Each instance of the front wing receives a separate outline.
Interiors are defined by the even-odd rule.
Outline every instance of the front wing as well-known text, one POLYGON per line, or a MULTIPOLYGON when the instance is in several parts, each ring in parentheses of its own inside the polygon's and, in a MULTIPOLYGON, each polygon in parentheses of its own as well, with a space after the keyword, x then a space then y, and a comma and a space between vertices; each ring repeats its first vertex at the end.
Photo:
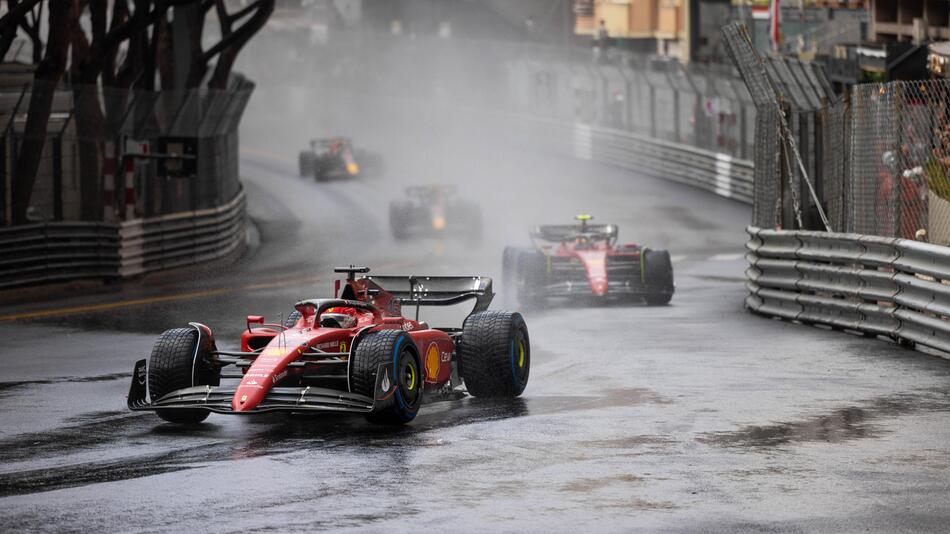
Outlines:
POLYGON ((392 377, 392 364, 381 364, 378 371, 375 398, 333 389, 313 387, 274 387, 260 404, 253 409, 245 412, 235 412, 232 408, 232 402, 237 386, 212 386, 202 385, 180 389, 169 393, 158 399, 149 400, 147 384, 147 374, 146 359, 136 362, 128 397, 128 408, 134 411, 146 411, 160 409, 204 409, 221 414, 255 414, 271 412, 333 412, 370 413, 379 402, 390 402, 396 387, 388 377, 392 377))
MULTIPOLYGON (((590 285, 585 279, 576 281, 564 281, 543 285, 534 292, 539 296, 552 297, 570 297, 588 295, 593 295, 590 285)), ((601 298, 645 296, 665 292, 664 288, 654 288, 640 284, 630 283, 626 281, 608 281, 607 291, 601 298)))

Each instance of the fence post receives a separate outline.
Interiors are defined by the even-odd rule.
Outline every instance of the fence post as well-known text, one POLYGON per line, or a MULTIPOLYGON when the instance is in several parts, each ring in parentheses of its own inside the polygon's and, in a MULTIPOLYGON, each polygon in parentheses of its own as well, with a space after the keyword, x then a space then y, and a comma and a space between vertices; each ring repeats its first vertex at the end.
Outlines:
POLYGON ((650 134, 652 138, 657 138, 656 122, 656 108, 655 89, 652 84, 648 83, 649 92, 650 100, 650 134))
POLYGON ((114 142, 109 141, 105 141, 105 152, 103 162, 103 222, 110 222, 114 220, 115 212, 114 204, 115 198, 114 192, 115 186, 115 181, 114 176, 116 167, 114 142))
POLYGON ((7 136, 5 131, 0 138, 0 224, 9 226, 10 222, 8 217, 7 200, 7 174, 6 170, 7 160, 6 154, 7 148, 7 136))
POLYGON ((55 136, 52 143, 52 172, 53 190, 54 212, 54 220, 59 221, 63 220, 63 197, 62 187, 63 183, 62 174, 62 134, 55 136))
POLYGON ((130 220, 135 217, 135 191, 134 187, 135 171, 135 159, 128 154, 125 158, 125 169, 124 186, 125 184, 124 199, 125 206, 124 213, 124 220, 130 220))
POLYGON ((680 91, 675 86, 668 75, 667 79, 670 84, 670 90, 672 91, 673 101, 673 115, 674 135, 673 141, 677 143, 682 142, 681 138, 680 117, 680 111, 679 107, 680 101, 680 91))

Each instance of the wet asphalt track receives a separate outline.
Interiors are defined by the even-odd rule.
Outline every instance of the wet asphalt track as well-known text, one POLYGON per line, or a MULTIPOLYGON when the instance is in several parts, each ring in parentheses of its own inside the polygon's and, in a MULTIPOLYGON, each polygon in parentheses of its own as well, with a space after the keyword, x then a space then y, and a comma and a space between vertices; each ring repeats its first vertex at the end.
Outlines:
POLYGON ((488 146, 461 146, 432 137, 426 147, 430 165, 421 167, 409 149, 388 154, 386 177, 352 183, 317 184, 295 176, 294 147, 246 138, 242 168, 259 240, 236 266, 149 277, 136 283, 3 305, 0 315, 64 308, 68 315, 0 322, 0 529, 12 531, 89 531, 210 532, 316 530, 404 531, 430 527, 450 531, 734 531, 941 531, 949 526, 950 363, 880 341, 758 318, 743 312, 743 247, 748 208, 689 188, 568 159, 488 146), (285 314, 296 300, 330 291, 334 264, 369 264, 378 272, 429 274, 499 274, 502 245, 523 239, 528 223, 564 221, 580 210, 621 225, 621 239, 670 248, 675 258, 677 294, 667 307, 556 307, 525 311, 533 346, 531 381, 523 397, 511 402, 468 400, 425 405, 416 421, 403 429, 380 429, 350 417, 231 417, 214 415, 198 429, 170 427, 152 415, 125 411, 129 372, 160 331, 197 319, 214 327, 220 347, 234 347, 246 313, 285 314), (455 173, 487 210, 485 238, 481 244, 432 240, 400 245, 389 238, 385 207, 407 183, 437 181, 443 172, 455 173))

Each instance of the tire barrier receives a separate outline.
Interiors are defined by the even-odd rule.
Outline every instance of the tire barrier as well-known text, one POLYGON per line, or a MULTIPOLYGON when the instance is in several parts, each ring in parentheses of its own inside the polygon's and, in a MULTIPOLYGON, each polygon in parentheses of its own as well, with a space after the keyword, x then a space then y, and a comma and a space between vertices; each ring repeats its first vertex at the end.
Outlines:
POLYGON ((202 263, 229 255, 240 248, 245 241, 246 201, 244 193, 242 189, 229 203, 215 208, 177 213, 151 218, 131 220, 117 224, 74 222, 55 222, 0 228, 0 247, 4 252, 0 262, 0 290, 48 283, 92 279, 106 280, 131 277, 155 271, 202 263))
POLYGON ((888 337, 907 345, 918 344, 950 353, 950 248, 910 240, 853 234, 804 231, 765 230, 749 226, 747 285, 746 307, 758 314, 888 337))
POLYGON ((86 222, 51 222, 4 228, 0 229, 0 249, 3 253, 0 263, 0 289, 5 289, 61 281, 97 278, 112 278, 118 276, 119 258, 119 242, 118 227, 114 224, 86 222))

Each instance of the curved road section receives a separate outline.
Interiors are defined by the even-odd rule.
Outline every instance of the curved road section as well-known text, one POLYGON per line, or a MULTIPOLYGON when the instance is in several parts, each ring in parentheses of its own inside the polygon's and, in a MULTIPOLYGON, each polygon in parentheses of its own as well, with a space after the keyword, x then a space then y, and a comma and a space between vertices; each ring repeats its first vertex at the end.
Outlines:
MULTIPOLYGON (((749 208, 682 186, 511 144, 465 135, 466 127, 396 105, 357 106, 344 103, 307 121, 253 109, 245 124, 242 168, 256 235, 240 263, 151 276, 133 283, 41 297, 1 308, 0 519, 17 530, 247 531, 252 530, 407 530, 411 524, 465 531, 565 531, 580 523, 594 530, 775 531, 938 530, 946 527, 950 363, 874 340, 753 317, 743 310, 743 243, 749 208), (469 399, 425 405, 412 425, 384 430, 352 418, 215 417, 196 429, 169 426, 153 415, 126 412, 125 397, 133 361, 147 355, 158 332, 196 320, 212 326, 222 347, 235 347, 247 313, 279 318, 297 300, 331 292, 333 265, 354 263, 390 274, 498 274, 504 245, 526 243, 529 224, 568 221, 580 211, 620 225, 622 239, 672 251, 678 292, 665 307, 568 305, 525 311, 534 350, 530 385, 515 403, 469 399), (451 183, 484 208, 485 230, 481 244, 430 240, 395 242, 389 235, 387 203, 415 183, 451 183), (352 182, 318 183, 296 175, 296 152, 312 135, 351 134, 357 144, 384 153, 385 175, 352 182)), ((435 325, 459 317, 423 317, 435 325)))

